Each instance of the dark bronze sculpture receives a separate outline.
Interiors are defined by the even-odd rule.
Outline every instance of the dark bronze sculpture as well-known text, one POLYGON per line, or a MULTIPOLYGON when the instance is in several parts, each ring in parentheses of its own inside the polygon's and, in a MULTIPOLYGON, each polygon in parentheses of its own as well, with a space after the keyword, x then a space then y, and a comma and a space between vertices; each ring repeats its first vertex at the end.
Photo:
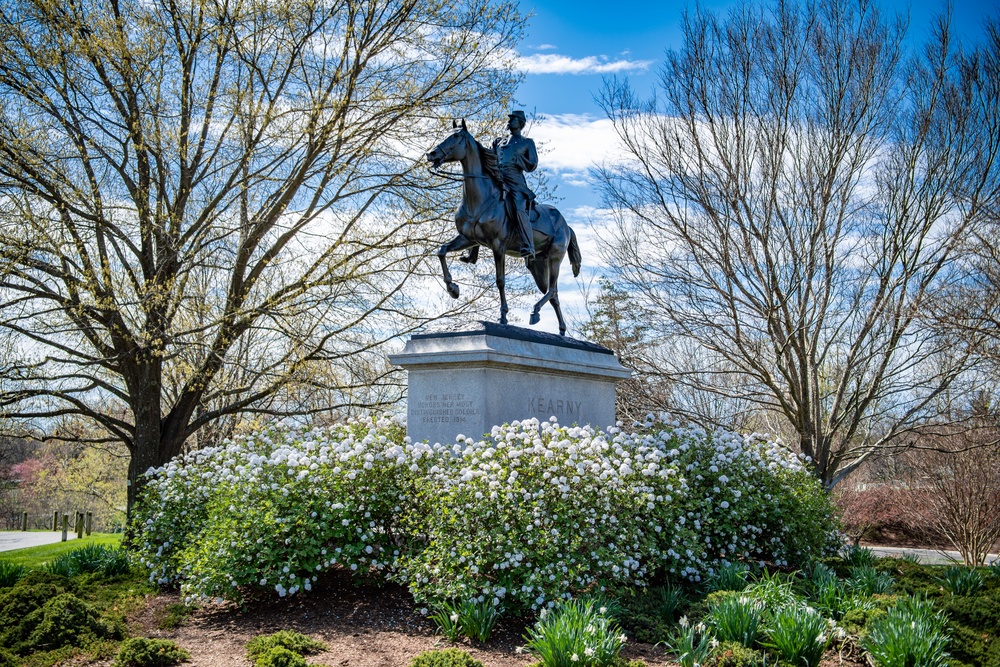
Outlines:
POLYGON ((533 141, 529 138, 524 137, 520 134, 526 124, 524 111, 517 110, 509 114, 508 129, 511 136, 494 139, 492 149, 496 156, 504 190, 504 198, 507 208, 508 218, 517 220, 522 242, 520 253, 521 257, 532 258, 535 254, 529 215, 535 196, 526 183, 524 173, 534 171, 538 163, 537 152, 533 141))
POLYGON ((446 260, 447 254, 467 250, 460 260, 469 263, 477 262, 479 245, 493 251, 497 285, 501 300, 500 324, 507 324, 507 305, 505 293, 506 255, 519 256, 524 252, 526 265, 543 297, 535 304, 529 322, 537 325, 541 307, 547 302, 551 303, 558 319, 560 335, 566 335, 566 326, 558 299, 558 280, 560 264, 568 251, 574 276, 579 274, 582 259, 575 234, 556 208, 542 204, 531 205, 535 197, 524 181, 523 171, 531 171, 538 164, 533 142, 520 135, 524 117, 523 112, 514 112, 510 117, 511 138, 494 142, 498 152, 484 147, 468 132, 465 122, 453 123, 454 132, 426 155, 434 170, 448 162, 461 162, 463 173, 463 200, 455 215, 458 236, 438 250, 447 291, 454 298, 459 297, 459 287, 452 279, 446 260), (528 229, 522 234, 522 224, 530 222, 530 246, 527 239, 528 229))

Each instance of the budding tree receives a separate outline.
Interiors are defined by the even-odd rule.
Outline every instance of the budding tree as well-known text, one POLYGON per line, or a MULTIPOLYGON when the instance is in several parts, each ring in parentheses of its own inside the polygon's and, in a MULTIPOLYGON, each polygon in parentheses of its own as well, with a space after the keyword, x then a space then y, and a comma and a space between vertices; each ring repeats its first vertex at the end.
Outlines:
POLYGON ((0 325, 17 339, 20 362, 6 367, 0 410, 23 419, 47 420, 74 414, 88 418, 129 448, 130 506, 143 472, 172 458, 191 435, 229 415, 303 410, 303 386, 338 387, 361 403, 372 399, 363 386, 386 371, 374 353, 381 344, 420 323, 420 309, 403 289, 444 227, 441 219, 443 190, 431 186, 419 160, 440 117, 465 116, 487 120, 500 116, 518 79, 506 60, 524 25, 514 6, 504 0, 142 0, 11 1, 0 4, 0 325))
POLYGON ((684 46, 668 53, 656 97, 642 100, 624 81, 608 81, 601 101, 625 148, 626 159, 598 170, 606 202, 616 215, 606 252, 621 284, 641 302, 649 324, 662 340, 694 343, 703 352, 661 359, 670 383, 752 403, 763 413, 780 415, 795 434, 802 452, 812 457, 817 475, 831 487, 903 431, 935 415, 935 402, 967 365, 968 352, 927 331, 928 304, 951 282, 961 279, 954 262, 960 241, 997 211, 1000 144, 1000 78, 994 41, 977 51, 957 50, 944 22, 915 57, 904 49, 905 21, 882 17, 869 0, 826 0, 814 3, 777 2, 767 7, 741 6, 724 18, 698 10, 683 19, 684 46), (691 370, 699 359, 711 365, 691 370))

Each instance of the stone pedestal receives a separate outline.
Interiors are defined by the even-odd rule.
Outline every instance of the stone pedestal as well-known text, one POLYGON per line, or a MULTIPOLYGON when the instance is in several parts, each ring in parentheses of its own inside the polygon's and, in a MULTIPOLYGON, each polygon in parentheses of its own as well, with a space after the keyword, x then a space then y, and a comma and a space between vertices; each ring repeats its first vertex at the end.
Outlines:
POLYGON ((407 432, 413 441, 452 443, 459 434, 478 439, 495 425, 531 418, 544 421, 554 417, 561 425, 586 424, 604 428, 615 423, 615 382, 631 375, 607 348, 587 342, 517 327, 479 321, 457 325, 451 328, 412 336, 401 353, 389 356, 390 362, 408 370, 407 432))

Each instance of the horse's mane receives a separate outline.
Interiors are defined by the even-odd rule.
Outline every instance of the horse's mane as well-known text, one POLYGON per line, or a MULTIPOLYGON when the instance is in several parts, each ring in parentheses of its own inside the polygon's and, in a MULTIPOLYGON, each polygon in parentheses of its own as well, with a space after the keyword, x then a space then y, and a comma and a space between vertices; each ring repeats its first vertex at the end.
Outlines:
POLYGON ((473 137, 473 139, 479 151, 480 161, 484 171, 492 180, 499 190, 503 190, 502 181, 499 169, 497 156, 494 150, 486 147, 473 137))

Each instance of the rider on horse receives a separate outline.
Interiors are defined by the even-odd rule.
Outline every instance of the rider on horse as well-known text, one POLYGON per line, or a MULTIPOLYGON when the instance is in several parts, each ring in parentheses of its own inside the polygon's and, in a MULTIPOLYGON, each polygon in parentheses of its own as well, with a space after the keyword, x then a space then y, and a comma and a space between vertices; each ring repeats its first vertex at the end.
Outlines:
POLYGON ((535 250, 529 216, 530 207, 535 195, 526 183, 524 172, 531 172, 537 167, 538 159, 534 142, 529 138, 522 136, 521 132, 527 123, 524 111, 516 110, 509 115, 508 128, 511 136, 494 139, 492 148, 496 155, 504 189, 504 196, 508 217, 512 222, 516 220, 521 240, 520 256, 534 260, 535 250))

